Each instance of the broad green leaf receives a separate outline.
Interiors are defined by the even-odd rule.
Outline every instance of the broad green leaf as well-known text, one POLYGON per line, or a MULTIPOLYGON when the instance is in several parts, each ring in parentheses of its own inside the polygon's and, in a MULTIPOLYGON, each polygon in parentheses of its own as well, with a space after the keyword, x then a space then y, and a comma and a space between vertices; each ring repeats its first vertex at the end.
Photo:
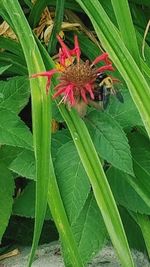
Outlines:
POLYGON ((0 108, 5 108, 12 111, 16 113, 19 113, 27 103, 29 99, 30 93, 29 81, 28 81, 26 77, 16 77, 6 81, 0 81, 0 108))
MULTIPOLYGON (((35 217, 35 182, 29 182, 21 194, 14 200, 13 211, 13 215, 17 215, 22 217, 33 218, 35 217)), ((50 212, 47 208, 47 211, 45 219, 50 219, 50 212)))
POLYGON ((0 163, 0 241, 2 238, 3 234, 5 231, 9 221, 10 216, 11 216, 13 200, 14 188, 14 180, 10 172, 7 168, 3 163, 0 163))
POLYGON ((8 145, 22 147, 28 149, 32 149, 32 135, 28 128, 27 127, 19 117, 12 112, 6 109, 0 108, 0 144, 6 144, 8 145))
POLYGON ((121 186, 122 180, 124 180, 125 185, 122 185, 122 188, 126 186, 126 182, 135 190, 140 197, 141 198, 140 203, 136 195, 135 201, 134 199, 133 203, 132 201, 125 200, 125 196, 129 191, 131 196, 127 196, 132 198, 135 194, 129 190, 123 194, 122 193, 121 199, 123 196, 124 200, 123 201, 127 203, 131 206, 132 204, 135 209, 136 212, 136 210, 142 213, 149 214, 149 210, 145 207, 147 206, 150 210, 150 144, 149 140, 146 136, 141 133, 137 131, 130 133, 129 138, 131 149, 133 160, 133 166, 135 177, 133 177, 127 174, 123 174, 123 171, 122 173, 116 169, 115 171, 116 175, 112 175, 112 179, 111 177, 110 182, 111 184, 111 180, 113 184, 113 179, 120 179, 117 183, 115 187, 116 189, 116 194, 120 194, 119 192, 117 193, 118 187, 117 189, 117 184, 121 186), (142 203, 143 202, 143 200, 146 206, 144 207, 142 203))
POLYGON ((36 174, 35 161, 34 152, 30 150, 26 150, 26 149, 17 155, 17 156, 11 163, 9 166, 9 169, 20 175, 20 176, 28 178, 34 180, 36 179, 36 174))
POLYGON ((103 219, 96 202, 92 192, 89 195, 87 200, 79 216, 72 226, 72 229, 74 233, 78 246, 80 252, 84 263, 85 265, 92 258, 93 258, 96 253, 101 249, 104 244, 105 239, 106 241, 107 232, 103 219))
POLYGON ((56 156, 55 163, 55 169, 59 188, 64 204, 68 216, 71 224, 73 223, 78 216, 84 205, 89 193, 90 189, 90 184, 87 176, 77 152, 74 145, 72 141, 70 141, 62 146, 56 156))
POLYGON ((139 191, 140 195, 141 193, 142 195, 149 206, 150 206, 150 142, 148 138, 139 132, 137 130, 129 135, 129 143, 130 143, 133 160, 133 166, 136 178, 136 179, 129 180, 132 184, 133 182, 133 186, 136 186, 139 191))
MULTIPOLYGON (((138 111, 128 91, 127 90, 123 90, 122 93, 124 99, 124 103, 121 103, 114 97, 111 98, 111 102, 106 111, 124 128, 132 127, 134 126, 141 125, 139 126, 143 125, 143 123, 140 116, 138 111)), ((115 88, 115 83, 114 86, 115 88)), ((121 87, 121 84, 120 85, 121 87)), ((119 88, 119 85, 118 86, 119 88)))
POLYGON ((149 185, 149 181, 146 179, 150 177, 146 177, 145 172, 143 176, 144 180, 143 178, 143 184, 140 183, 138 179, 138 176, 137 178, 135 174, 135 177, 130 176, 126 174, 127 175, 124 175, 125 178, 128 182, 133 188, 137 193, 144 201, 146 205, 150 208, 150 200, 149 196, 150 196, 149 188, 146 188, 145 184, 144 186, 144 181, 146 181, 147 185, 149 185))
POLYGON ((5 65, 7 66, 0 67, 0 75, 4 73, 5 71, 5 70, 9 69, 12 65, 5 65))
MULTIPOLYGON (((133 160, 133 164, 136 166, 134 167, 140 168, 149 175, 150 175, 150 142, 148 138, 140 132, 137 130, 136 130, 132 132, 128 135, 129 142, 131 149, 133 160)), ((143 178, 142 176, 140 180, 143 180, 143 178)), ((140 177, 140 172, 139 174, 139 179, 140 177)), ((138 171, 137 174, 138 176, 138 171)))
POLYGON ((2 162, 8 167, 10 164, 17 156, 22 150, 22 148, 18 147, 3 145, 5 146, 1 146, 0 149, 0 162, 2 162))
POLYGON ((91 111, 86 118, 87 125, 90 131, 93 142, 100 156, 119 169, 129 174, 133 175, 132 161, 131 156, 130 150, 127 138, 125 134, 118 123, 108 114, 104 112, 91 111))
POLYGON ((64 122, 64 120, 61 115, 58 108, 57 104, 53 101, 52 104, 52 111, 53 117, 56 121, 60 122, 64 122))
POLYGON ((143 214, 150 214, 150 208, 144 201, 140 196, 131 186, 128 182, 128 174, 126 174, 119 170, 112 167, 107 172, 107 174, 108 180, 117 203, 125 207, 129 210, 143 214))
POLYGON ((55 159, 57 154, 62 145, 63 145, 71 140, 71 137, 69 131, 66 129, 58 131, 56 133, 52 134, 52 157, 54 161, 55 159))
MULTIPOLYGON (((9 169, 10 169, 16 173, 17 173, 23 177, 34 180, 36 179, 36 174, 35 159, 34 152, 30 150, 24 149, 20 149, 20 153, 17 153, 17 154, 13 160, 11 160, 11 164, 9 165, 9 169)), ((62 145, 66 143, 71 140, 70 139, 69 132, 66 130, 62 130, 52 134, 52 152, 53 160, 55 160, 57 154, 62 145)))

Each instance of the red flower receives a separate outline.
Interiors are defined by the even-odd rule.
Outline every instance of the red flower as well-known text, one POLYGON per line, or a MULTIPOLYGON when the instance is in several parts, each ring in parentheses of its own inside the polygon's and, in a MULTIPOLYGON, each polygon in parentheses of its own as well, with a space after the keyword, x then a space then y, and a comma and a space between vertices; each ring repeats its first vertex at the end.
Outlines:
POLYGON ((50 85, 52 76, 56 73, 60 73, 59 84, 53 89, 57 92, 52 97, 55 98, 61 95, 63 96, 60 102, 69 103, 70 106, 73 106, 81 100, 88 104, 88 100, 89 96, 94 101, 94 90, 96 78, 99 73, 106 71, 113 71, 114 69, 111 62, 108 57, 108 53, 104 53, 99 56, 91 63, 87 60, 85 62, 80 59, 81 52, 80 49, 77 36, 74 37, 74 49, 69 49, 58 34, 57 38, 61 46, 59 50, 58 61, 56 64, 56 68, 48 71, 34 74, 30 77, 33 78, 40 76, 44 76, 47 77, 46 91, 48 92, 50 85), (99 67, 94 66, 101 61, 106 65, 99 67))

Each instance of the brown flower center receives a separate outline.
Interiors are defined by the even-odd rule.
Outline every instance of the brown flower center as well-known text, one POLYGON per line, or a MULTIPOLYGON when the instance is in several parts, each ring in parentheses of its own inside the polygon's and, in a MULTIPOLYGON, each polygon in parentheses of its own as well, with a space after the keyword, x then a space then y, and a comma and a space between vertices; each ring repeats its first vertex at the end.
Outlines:
POLYGON ((70 65, 69 67, 65 69, 65 70, 61 76, 61 80, 67 83, 73 83, 77 87, 81 87, 90 82, 93 82, 96 78, 96 69, 91 67, 89 63, 89 61, 85 61, 87 62, 82 62, 70 65))

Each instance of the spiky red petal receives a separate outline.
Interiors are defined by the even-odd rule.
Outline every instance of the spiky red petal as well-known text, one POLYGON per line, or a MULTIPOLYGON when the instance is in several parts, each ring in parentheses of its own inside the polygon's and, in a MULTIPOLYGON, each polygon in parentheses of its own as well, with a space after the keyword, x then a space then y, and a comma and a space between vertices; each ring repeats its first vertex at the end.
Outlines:
POLYGON ((53 69, 48 71, 37 73, 38 74, 33 74, 29 77, 32 78, 43 77, 47 77, 46 90, 47 95, 48 93, 51 82, 51 80, 52 76, 56 73, 60 73, 59 72, 57 69, 53 69))
POLYGON ((69 57, 67 58, 71 57, 71 56, 70 52, 68 48, 62 39, 58 34, 57 37, 57 38, 62 48, 63 53, 67 56, 65 57, 69 57))
POLYGON ((81 89, 81 95, 83 99, 83 100, 87 105, 88 103, 85 90, 83 89, 81 89))
POLYGON ((89 83, 85 85, 86 90, 89 92, 91 99, 94 99, 94 92, 93 94, 91 83, 90 85, 89 83))
POLYGON ((78 38, 75 34, 74 39, 74 45, 75 43, 74 49, 70 50, 71 55, 76 56, 78 63, 80 60, 81 50, 80 49, 78 41, 78 38))
POLYGON ((106 62, 104 63, 108 65, 108 64, 112 64, 110 60, 109 61, 109 57, 107 53, 104 53, 100 55, 101 56, 96 57, 94 61, 92 62, 91 66, 95 65, 101 61, 102 61, 106 62))
POLYGON ((112 65, 107 65, 99 67, 96 71, 97 73, 107 71, 114 71, 114 69, 112 65))
POLYGON ((54 99, 63 93, 65 93, 66 89, 66 87, 62 87, 64 88, 60 88, 53 96, 53 100, 54 99))

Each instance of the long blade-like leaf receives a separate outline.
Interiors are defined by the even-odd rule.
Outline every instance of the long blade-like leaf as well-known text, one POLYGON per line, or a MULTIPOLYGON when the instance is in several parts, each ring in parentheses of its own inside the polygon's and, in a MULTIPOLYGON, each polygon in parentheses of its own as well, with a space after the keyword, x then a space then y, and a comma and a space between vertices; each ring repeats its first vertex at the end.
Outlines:
MULTIPOLYGON (((37 247, 45 215, 47 204, 48 187, 49 177, 49 169, 50 147, 50 123, 51 119, 50 112, 50 100, 47 96, 45 90, 45 82, 42 78, 38 80, 30 80, 32 100, 32 108, 33 130, 34 147, 36 162, 36 179, 37 177, 36 188, 37 191, 36 196, 36 212, 35 227, 33 243, 32 250, 29 262, 29 266, 31 266, 32 261, 36 247, 37 247)), ((3 6, 9 16, 20 41, 28 66, 29 74, 35 73, 41 71, 45 69, 43 62, 38 50, 36 43, 33 38, 31 30, 28 25, 26 19, 18 2, 19 1, 3 0, 3 6)))
POLYGON ((62 0, 58 0, 56 1, 56 5, 55 18, 53 28, 51 33, 48 45, 48 52, 52 54, 50 55, 54 54, 55 50, 56 50, 56 46, 57 42, 56 36, 59 32, 61 28, 61 25, 63 21, 64 11, 64 2, 66 1, 62 0))
MULTIPOLYGON (((37 247, 44 219, 48 200, 51 210, 61 238, 69 257, 71 266, 83 267, 82 261, 70 227, 67 216, 65 212, 58 188, 51 158, 50 151, 50 141, 51 109, 50 100, 46 93, 44 79, 30 79, 31 86, 32 104, 33 130, 36 165, 36 203, 34 236, 32 248, 28 266, 31 266, 36 247, 37 247)), ((45 70, 45 68, 30 28, 20 7, 17 0, 14 2, 5 0, 7 1, 3 1, 3 5, 9 14, 21 43, 27 63, 29 74, 31 74, 45 70)))
MULTIPOLYGON (((112 241, 119 255, 123 267, 130 267, 134 266, 129 250, 127 241, 121 221, 116 204, 115 203, 113 196, 108 183, 100 161, 86 127, 82 119, 76 114, 75 110, 68 111, 63 105, 59 105, 59 107, 61 114, 65 120, 69 129, 78 152, 84 167, 90 180, 94 193, 97 203, 100 209, 106 226, 112 241)), ((42 54, 47 66, 54 66, 53 62, 44 48, 40 44, 39 46, 42 54)), ((57 79, 52 78, 55 86, 57 83, 57 79)))
POLYGON ((88 15, 92 22, 98 36, 101 42, 113 61, 125 80, 128 86, 131 95, 138 109, 144 124, 149 135, 150 136, 150 89, 143 75, 121 39, 119 34, 98 0, 88 0, 90 1, 82 0, 76 0, 83 8, 88 15))
POLYGON ((130 52, 134 59, 140 68, 140 55, 137 42, 136 36, 133 24, 128 2, 127 0, 121 0, 123 1, 117 0, 111 0, 112 4, 116 17, 121 35, 122 39, 124 42, 124 43, 130 52))

